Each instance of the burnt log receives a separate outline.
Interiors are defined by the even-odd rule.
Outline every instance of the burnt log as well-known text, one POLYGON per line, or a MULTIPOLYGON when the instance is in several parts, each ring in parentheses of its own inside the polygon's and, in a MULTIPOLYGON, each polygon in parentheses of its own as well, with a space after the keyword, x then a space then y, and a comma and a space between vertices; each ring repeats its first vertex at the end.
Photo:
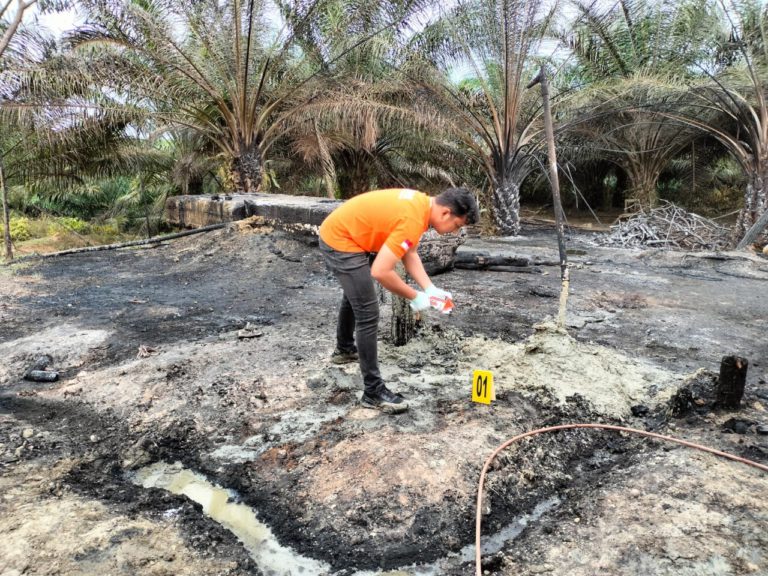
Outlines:
POLYGON ((423 234, 417 247, 418 253, 427 274, 431 276, 443 272, 451 270, 454 266, 455 260, 459 246, 465 242, 466 236, 462 234, 452 234, 440 235, 434 229, 429 229, 423 234))
POLYGON ((464 251, 456 254, 454 264, 456 268, 475 270, 519 271, 527 272, 531 270, 530 261, 527 257, 504 256, 493 256, 486 252, 470 252, 464 251))
POLYGON ((739 409, 744 392, 745 385, 748 367, 748 359, 732 355, 723 357, 721 363, 719 377, 716 394, 716 402, 718 406, 728 409, 739 409))
POLYGON ((38 382, 53 382, 58 380, 59 376, 58 372, 53 371, 41 370, 30 370, 24 375, 24 379, 31 381, 38 382))
POLYGON ((30 254, 16 259, 16 262, 23 261, 30 259, 44 259, 66 255, 117 249, 155 244, 181 237, 219 229, 225 227, 225 222, 191 230, 187 230, 142 240, 136 240, 106 245, 100 245, 69 249, 56 252, 41 254, 30 254))
POLYGON ((54 371, 47 371, 46 369, 52 361, 52 356, 45 354, 36 358, 32 366, 24 374, 23 378, 30 381, 39 382, 52 382, 58 380, 58 372, 54 371))
POLYGON ((543 273, 541 269, 537 267, 527 266, 517 266, 497 265, 493 265, 486 268, 487 271, 501 272, 524 273, 533 273, 538 274, 543 273))

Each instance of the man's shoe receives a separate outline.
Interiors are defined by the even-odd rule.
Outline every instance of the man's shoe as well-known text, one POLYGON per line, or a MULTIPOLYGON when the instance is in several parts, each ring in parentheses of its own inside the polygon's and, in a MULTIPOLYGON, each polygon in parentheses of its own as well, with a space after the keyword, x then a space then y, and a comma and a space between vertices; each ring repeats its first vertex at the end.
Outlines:
POLYGON ((362 395, 361 403, 365 408, 378 409, 389 414, 395 414, 404 412, 408 410, 408 404, 400 394, 395 394, 385 387, 382 387, 380 391, 374 395, 370 395, 366 392, 362 395))
POLYGON ((346 364, 358 361, 359 357, 356 349, 348 350, 342 350, 338 348, 332 353, 331 360, 332 364, 346 364))

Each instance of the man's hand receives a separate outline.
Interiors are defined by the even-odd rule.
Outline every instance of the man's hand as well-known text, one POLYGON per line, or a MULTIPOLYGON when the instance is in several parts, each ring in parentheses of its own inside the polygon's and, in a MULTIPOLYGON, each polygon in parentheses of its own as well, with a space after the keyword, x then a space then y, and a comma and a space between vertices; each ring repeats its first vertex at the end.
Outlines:
POLYGON ((425 290, 426 295, 430 297, 434 297, 438 298, 442 300, 452 300, 452 294, 444 290, 437 288, 434 284, 430 284, 425 290))
POLYGON ((430 298, 425 292, 417 291, 415 296, 410 302, 410 306, 413 311, 417 312, 425 310, 430 308, 430 298))

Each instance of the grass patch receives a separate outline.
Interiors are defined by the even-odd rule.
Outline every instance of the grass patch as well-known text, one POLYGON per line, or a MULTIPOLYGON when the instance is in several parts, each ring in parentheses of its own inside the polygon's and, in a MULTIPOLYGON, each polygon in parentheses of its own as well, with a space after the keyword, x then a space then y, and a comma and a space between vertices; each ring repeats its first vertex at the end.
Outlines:
MULTIPOLYGON (((120 231, 117 222, 108 222, 90 223, 76 218, 64 217, 46 217, 36 219, 24 218, 16 218, 11 220, 11 228, 14 252, 14 256, 22 256, 34 254, 43 254, 78 248, 118 243, 137 239, 138 236, 120 231)), ((2 238, 2 227, 0 227, 0 238, 2 238)))

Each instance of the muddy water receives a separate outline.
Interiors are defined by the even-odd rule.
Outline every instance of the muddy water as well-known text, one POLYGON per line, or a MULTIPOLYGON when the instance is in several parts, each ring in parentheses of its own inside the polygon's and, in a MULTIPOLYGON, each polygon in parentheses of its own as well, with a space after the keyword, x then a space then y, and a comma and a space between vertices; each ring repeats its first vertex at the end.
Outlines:
POLYGON ((291 576, 301 574, 328 574, 331 568, 325 563, 299 555, 290 548, 281 545, 267 526, 258 520, 255 513, 250 507, 233 501, 234 494, 209 482, 202 476, 184 468, 179 463, 173 464, 159 462, 138 471, 132 479, 133 482, 146 488, 160 488, 176 494, 182 494, 201 505, 204 513, 220 523, 239 538, 264 573, 269 576, 291 576))
MULTIPOLYGON (((158 462, 134 473, 131 478, 134 483, 145 488, 159 488, 175 494, 181 494, 201 505, 204 513, 231 531, 244 545, 260 568, 268 576, 331 575, 331 568, 328 564, 300 555, 292 549, 280 544, 268 526, 258 520, 256 512, 251 508, 236 501, 236 494, 211 483, 203 476, 185 468, 178 462, 173 464, 158 462)), ((438 576, 449 566, 474 561, 475 544, 469 544, 458 553, 428 565, 413 565, 390 571, 356 571, 352 576, 438 576)), ((502 549, 505 544, 517 537, 530 522, 537 520, 544 514, 560 503, 559 498, 551 498, 541 503, 528 515, 522 515, 498 532, 483 539, 482 551, 484 555, 495 553, 502 549)))

